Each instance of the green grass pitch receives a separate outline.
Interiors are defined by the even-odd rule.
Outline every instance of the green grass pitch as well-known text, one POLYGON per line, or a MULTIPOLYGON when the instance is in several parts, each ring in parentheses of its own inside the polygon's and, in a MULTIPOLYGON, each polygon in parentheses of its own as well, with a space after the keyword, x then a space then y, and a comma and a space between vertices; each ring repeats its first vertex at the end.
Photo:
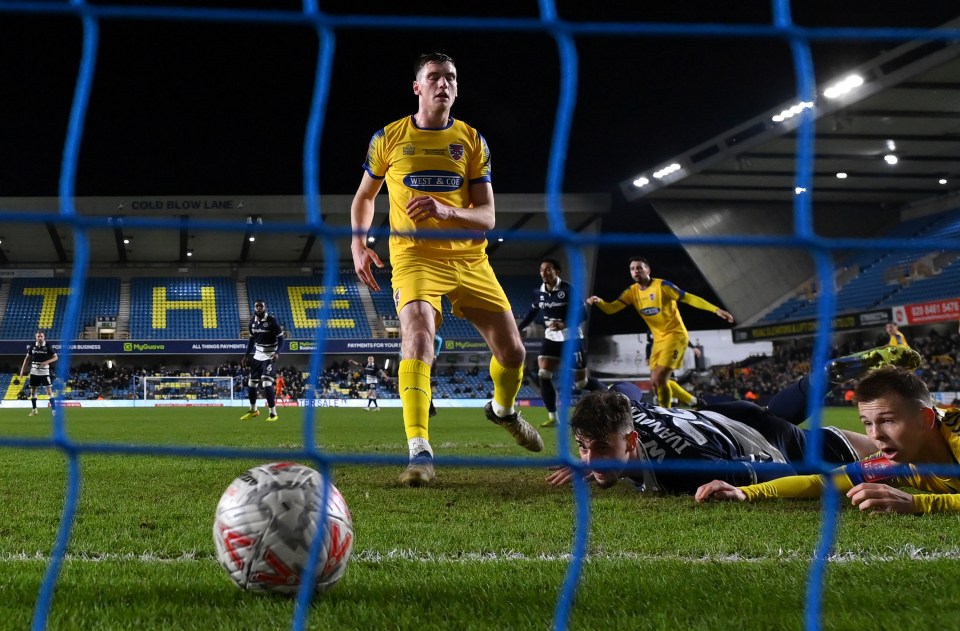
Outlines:
MULTIPOLYGON (((574 534, 573 491, 547 486, 543 462, 520 468, 444 466, 444 456, 528 456, 504 431, 485 420, 480 409, 442 409, 430 426, 438 460, 436 485, 408 490, 396 482, 401 466, 345 465, 334 468, 335 481, 350 506, 355 522, 355 547, 345 579, 313 603, 307 620, 310 629, 550 629, 574 534)), ((787 501, 756 505, 696 504, 688 497, 644 497, 625 486, 593 493, 588 552, 568 629, 802 629, 807 572, 820 525, 819 502, 787 501)), ((257 630, 290 628, 294 604, 291 599, 244 593, 234 587, 213 557, 212 514, 221 493, 235 476, 264 459, 211 459, 198 457, 88 454, 81 456, 82 488, 73 534, 54 596, 49 624, 50 629, 136 629, 257 630)), ((834 559, 825 578, 824 629, 952 628, 960 617, 960 606, 947 592, 958 576, 958 517, 947 515, 917 517, 865 515, 846 507, 842 512, 834 559)), ((0 627, 28 629, 61 514, 66 473, 64 456, 55 450, 0 448, 0 627)), ((302 444, 301 409, 283 408, 279 423, 240 422, 241 408, 148 408, 140 409, 70 409, 67 414, 67 434, 79 442, 298 449, 302 444)), ((329 451, 402 456, 405 451, 400 410, 320 409, 317 415, 317 443, 329 451)), ((0 409, 0 437, 48 437, 52 429, 48 410, 30 419, 24 409, 0 409)), ((827 422, 853 428, 858 424, 850 409, 827 410, 827 422)), ((556 453, 556 430, 547 429, 545 458, 556 453)), ((536 425, 546 417, 542 408, 525 412, 536 425)))

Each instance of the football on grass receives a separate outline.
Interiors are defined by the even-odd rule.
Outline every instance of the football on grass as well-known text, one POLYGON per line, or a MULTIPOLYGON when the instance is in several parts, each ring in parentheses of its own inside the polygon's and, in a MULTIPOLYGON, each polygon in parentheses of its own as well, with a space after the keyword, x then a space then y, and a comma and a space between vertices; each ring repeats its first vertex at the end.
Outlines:
POLYGON ((344 575, 353 544, 353 528, 351 515, 343 497, 332 483, 326 490, 324 477, 312 468, 294 463, 273 463, 252 468, 234 480, 225 491, 217 505, 213 533, 218 559, 236 585, 245 590, 294 594, 298 591, 313 540, 320 534, 322 545, 311 580, 313 590, 318 593, 329 589, 344 575), (326 496, 326 511, 321 510, 326 496))

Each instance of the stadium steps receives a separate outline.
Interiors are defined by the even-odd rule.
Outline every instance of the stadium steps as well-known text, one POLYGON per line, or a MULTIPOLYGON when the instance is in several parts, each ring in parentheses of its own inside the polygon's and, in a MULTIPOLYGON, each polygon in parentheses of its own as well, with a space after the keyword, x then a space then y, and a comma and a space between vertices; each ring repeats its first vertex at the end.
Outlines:
POLYGON ((0 325, 2 327, 4 315, 6 312, 10 291, 10 285, 9 281, 4 283, 0 284, 0 325))
POLYGON ((14 373, 9 375, 4 375, 1 380, 6 381, 4 392, 3 400, 9 401, 13 401, 17 400, 18 395, 23 387, 23 382, 21 381, 20 385, 13 385, 13 379, 18 376, 14 373))
POLYGON ((372 296, 368 287, 361 283, 357 283, 358 292, 365 316, 371 328, 372 337, 376 339, 382 339, 388 337, 382 319, 378 314, 372 296))
POLYGON ((240 326, 240 338, 249 338, 249 330, 248 323, 251 315, 249 299, 245 280, 236 282, 237 303, 240 326))
POLYGON ((120 286, 119 305, 117 320, 117 328, 115 334, 115 339, 130 339, 130 333, 131 295, 130 282, 126 280, 121 280, 120 286))

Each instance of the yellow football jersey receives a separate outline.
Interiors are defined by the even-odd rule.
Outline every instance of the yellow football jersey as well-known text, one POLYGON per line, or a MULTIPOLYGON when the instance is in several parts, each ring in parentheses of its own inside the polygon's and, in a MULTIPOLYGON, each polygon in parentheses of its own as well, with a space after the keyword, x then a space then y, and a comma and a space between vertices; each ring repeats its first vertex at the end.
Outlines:
POLYGON ((390 207, 389 215, 391 229, 390 252, 392 260, 407 253, 435 258, 462 258, 483 255, 487 244, 486 237, 459 239, 443 238, 444 229, 436 219, 429 219, 416 223, 409 218, 405 209, 407 202, 413 197, 426 194, 449 206, 467 208, 472 206, 470 184, 491 182, 491 159, 486 141, 474 128, 451 117, 448 126, 441 129, 419 128, 412 115, 385 126, 372 137, 363 167, 371 177, 386 180, 390 207), (432 231, 442 238, 420 238, 432 231))
POLYGON ((601 300, 595 305, 607 314, 616 313, 626 305, 633 306, 642 317, 649 328, 655 340, 661 340, 669 336, 677 336, 686 339, 688 334, 678 309, 677 302, 683 302, 696 308, 716 313, 719 308, 699 297, 684 291, 670 281, 654 278, 645 290, 636 283, 624 290, 615 302, 611 303, 601 300))
MULTIPOLYGON (((908 487, 929 493, 915 494, 914 501, 918 512, 924 513, 960 511, 960 480, 957 476, 921 475, 914 465, 909 465, 910 472, 906 475, 876 477, 866 474, 867 468, 863 463, 883 456, 881 451, 867 459, 834 470, 832 474, 836 488, 842 495, 861 482, 880 482, 897 487, 908 487)), ((821 496, 825 483, 824 477, 819 475, 804 475, 787 477, 756 485, 741 487, 749 501, 771 498, 813 498, 821 496)), ((943 411, 940 432, 950 449, 955 463, 960 461, 960 409, 953 408, 943 411)))
POLYGON ((618 300, 629 306, 633 306, 642 317, 650 329, 655 339, 672 334, 686 335, 687 331, 679 312, 677 301, 684 293, 670 281, 654 278, 646 289, 641 289, 640 285, 635 283, 622 292, 618 300))
POLYGON ((890 335, 887 346, 897 346, 907 348, 911 348, 903 334, 898 332, 899 333, 890 335))

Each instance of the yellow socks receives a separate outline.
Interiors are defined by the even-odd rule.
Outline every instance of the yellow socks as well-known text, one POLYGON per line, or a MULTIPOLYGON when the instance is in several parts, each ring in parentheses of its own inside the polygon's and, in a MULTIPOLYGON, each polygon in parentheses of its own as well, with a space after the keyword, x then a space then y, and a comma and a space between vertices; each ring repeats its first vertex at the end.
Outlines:
POLYGON ((673 399, 678 400, 681 406, 690 406, 696 401, 696 397, 689 393, 677 382, 673 380, 669 380, 664 386, 656 388, 655 392, 658 406, 666 408, 673 407, 673 399))
POLYGON ((672 393, 669 381, 668 383, 655 389, 656 400, 656 404, 661 407, 668 408, 672 406, 672 393))
MULTIPOLYGON (((696 400, 694 396, 688 392, 676 381, 670 380, 668 383, 669 389, 671 393, 671 397, 677 399, 682 406, 689 406, 696 400)), ((671 407, 670 405, 662 407, 671 407)))
POLYGON ((511 368, 502 366, 495 357, 491 357, 490 366, 490 373, 494 386, 493 407, 498 416, 513 414, 516 397, 519 392, 522 381, 522 366, 511 368))
POLYGON ((407 439, 419 438, 429 440, 428 430, 429 408, 431 399, 430 366, 421 360, 412 359, 400 361, 398 372, 398 380, 399 392, 403 408, 403 418, 407 439))

